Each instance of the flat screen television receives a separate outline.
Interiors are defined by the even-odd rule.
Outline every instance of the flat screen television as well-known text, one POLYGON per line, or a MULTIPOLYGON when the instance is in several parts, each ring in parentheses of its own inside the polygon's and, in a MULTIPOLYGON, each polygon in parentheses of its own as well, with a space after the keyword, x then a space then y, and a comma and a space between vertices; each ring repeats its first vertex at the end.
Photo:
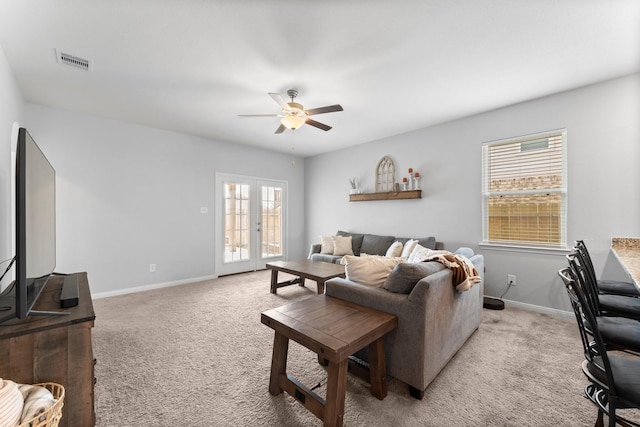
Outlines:
POLYGON ((16 150, 15 185, 15 243, 16 253, 15 262, 16 266, 14 283, 7 288, 7 292, 0 300, 0 305, 5 307, 6 315, 0 310, 0 323, 14 318, 24 319, 31 315, 63 314, 56 312, 44 312, 32 310, 34 305, 52 274, 56 265, 56 209, 55 170, 29 133, 25 128, 19 128, 16 150))

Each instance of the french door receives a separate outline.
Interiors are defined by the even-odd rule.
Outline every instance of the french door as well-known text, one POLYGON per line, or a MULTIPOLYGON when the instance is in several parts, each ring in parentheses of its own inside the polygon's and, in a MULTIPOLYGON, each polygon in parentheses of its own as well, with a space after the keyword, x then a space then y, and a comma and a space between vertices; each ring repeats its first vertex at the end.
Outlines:
POLYGON ((267 262, 285 259, 286 251, 286 182, 266 180, 250 177, 217 173, 216 178, 216 200, 215 204, 216 214, 216 275, 224 275, 264 269, 267 262))

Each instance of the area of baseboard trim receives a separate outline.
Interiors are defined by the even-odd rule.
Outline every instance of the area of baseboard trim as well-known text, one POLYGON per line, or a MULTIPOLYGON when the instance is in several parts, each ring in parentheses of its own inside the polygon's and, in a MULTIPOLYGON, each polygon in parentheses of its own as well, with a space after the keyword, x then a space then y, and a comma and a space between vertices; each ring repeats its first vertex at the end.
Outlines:
POLYGON ((97 299, 133 293, 157 289, 188 284, 208 280, 216 279, 217 275, 209 275, 211 276, 206 276, 181 280, 141 286, 104 292, 92 294, 92 299, 97 299))
POLYGON ((570 319, 574 318, 573 312, 567 311, 541 306, 509 300, 503 300, 506 307, 511 307, 520 308, 525 310, 537 312, 565 318, 570 319))

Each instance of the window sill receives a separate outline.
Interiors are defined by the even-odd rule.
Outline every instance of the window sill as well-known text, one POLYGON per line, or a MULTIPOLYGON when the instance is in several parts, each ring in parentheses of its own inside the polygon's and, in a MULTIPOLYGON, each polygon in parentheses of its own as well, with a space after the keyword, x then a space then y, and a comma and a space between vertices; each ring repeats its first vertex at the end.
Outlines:
POLYGON ((531 253, 553 255, 565 255, 571 252, 573 250, 570 248, 555 248, 545 247, 529 246, 525 246, 502 244, 488 243, 480 242, 479 245, 482 248, 488 250, 503 251, 514 252, 531 253))

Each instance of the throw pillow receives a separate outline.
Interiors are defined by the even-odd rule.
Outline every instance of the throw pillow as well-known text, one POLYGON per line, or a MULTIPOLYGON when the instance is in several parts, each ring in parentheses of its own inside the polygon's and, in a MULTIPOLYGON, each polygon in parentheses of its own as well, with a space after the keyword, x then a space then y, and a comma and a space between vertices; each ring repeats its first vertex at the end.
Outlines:
POLYGON ((410 240, 417 240, 418 244, 426 248, 435 250, 436 248, 436 238, 432 236, 431 237, 419 238, 411 238, 399 237, 395 239, 399 241, 400 241, 404 244, 405 244, 410 240))
POLYGON ((333 256, 353 255, 352 244, 352 236, 345 237, 341 236, 332 236, 333 250, 333 256))
POLYGON ((415 263, 420 262, 427 258, 433 251, 420 245, 421 244, 416 244, 414 249, 408 257, 407 262, 411 263, 415 263))
POLYGON ((408 259, 410 255, 415 248, 418 243, 417 240, 411 239, 405 243, 402 251, 400 256, 406 259, 408 259))
POLYGON ((360 255, 360 250, 364 236, 364 234, 360 234, 341 231, 338 231, 337 234, 339 236, 351 236, 352 238, 352 249, 354 253, 354 255, 360 255))
POLYGON ((403 249, 403 246, 401 242, 397 241, 395 241, 389 248, 384 256, 389 257, 400 257, 403 249))
POLYGON ((442 264, 433 262, 434 263, 414 263, 403 262, 396 265, 386 280, 382 287, 388 291, 395 293, 407 294, 411 293, 417 282, 427 276, 445 268, 442 264))
POLYGON ((321 253, 324 254, 333 254, 334 249, 333 244, 332 237, 334 236, 320 236, 321 244, 321 253))
POLYGON ((454 253, 465 257, 469 259, 474 255, 474 251, 470 248, 466 247, 459 247, 454 253))
POLYGON ((385 282, 391 272, 396 265, 402 262, 402 258, 390 258, 379 256, 374 256, 360 257, 347 255, 342 259, 345 264, 345 274, 347 279, 356 282, 369 286, 376 287, 381 287, 385 282))

